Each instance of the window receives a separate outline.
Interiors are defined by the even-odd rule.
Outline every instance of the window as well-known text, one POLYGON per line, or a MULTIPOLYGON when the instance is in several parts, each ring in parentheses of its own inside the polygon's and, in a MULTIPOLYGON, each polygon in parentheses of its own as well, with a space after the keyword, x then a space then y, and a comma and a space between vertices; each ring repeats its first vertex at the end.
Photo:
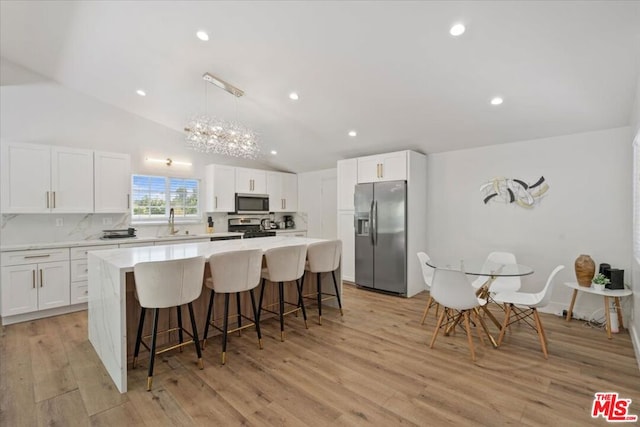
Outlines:
POLYGON ((195 179, 174 178, 159 176, 133 175, 132 180, 132 222, 151 222, 168 220, 170 209, 173 208, 176 222, 196 221, 201 219, 199 207, 199 181, 195 179))

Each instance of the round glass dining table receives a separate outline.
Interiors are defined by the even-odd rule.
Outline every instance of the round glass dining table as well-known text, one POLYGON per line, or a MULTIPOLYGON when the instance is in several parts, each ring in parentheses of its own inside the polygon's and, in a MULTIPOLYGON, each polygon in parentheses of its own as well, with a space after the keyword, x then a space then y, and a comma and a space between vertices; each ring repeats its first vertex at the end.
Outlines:
MULTIPOLYGON (((489 260, 467 259, 449 260, 436 258, 428 260, 427 265, 433 268, 461 271, 466 274, 483 277, 487 278, 486 282, 478 289, 477 294, 480 298, 487 300, 487 304, 479 306, 499 330, 503 326, 495 317, 493 313, 489 310, 488 303, 492 301, 489 294, 489 287, 494 280, 499 277, 513 277, 531 275, 534 271, 531 267, 520 264, 503 264, 494 262, 489 260)), ((482 327, 495 349, 497 346, 497 342, 482 319, 478 317, 482 327)))
POLYGON ((462 271, 466 274, 479 276, 496 277, 507 277, 524 276, 532 274, 534 271, 531 267, 521 264, 503 264, 494 262, 487 260, 469 259, 455 260, 457 261, 448 260, 430 259, 427 263, 428 266, 435 268, 462 271))

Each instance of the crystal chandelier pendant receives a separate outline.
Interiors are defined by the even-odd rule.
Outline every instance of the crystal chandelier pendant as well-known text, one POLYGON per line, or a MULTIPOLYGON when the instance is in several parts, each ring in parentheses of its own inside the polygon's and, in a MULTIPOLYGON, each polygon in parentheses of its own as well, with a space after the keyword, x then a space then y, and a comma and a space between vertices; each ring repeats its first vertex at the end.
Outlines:
MULTIPOLYGON (((187 147, 197 151, 250 159, 256 159, 262 155, 257 133, 235 122, 225 121, 205 115, 198 115, 189 120, 185 127, 187 147)), ((223 89, 237 97, 242 96, 244 92, 225 82, 205 72, 203 79, 223 89)))

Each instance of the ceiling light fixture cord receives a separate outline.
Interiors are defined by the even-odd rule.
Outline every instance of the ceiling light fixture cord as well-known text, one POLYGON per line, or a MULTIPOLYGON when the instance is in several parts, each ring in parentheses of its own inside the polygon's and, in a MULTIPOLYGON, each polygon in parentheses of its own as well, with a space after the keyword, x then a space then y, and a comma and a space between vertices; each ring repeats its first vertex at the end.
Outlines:
POLYGON ((257 134, 251 130, 241 125, 237 121, 238 114, 237 99, 244 95, 243 91, 228 83, 206 72, 203 76, 205 83, 205 114, 199 115, 190 119, 185 127, 187 146, 199 152, 212 153, 244 158, 255 159, 263 154, 259 143, 257 134), (208 111, 208 83, 214 84, 236 97, 235 112, 236 122, 227 121, 209 116, 208 111))

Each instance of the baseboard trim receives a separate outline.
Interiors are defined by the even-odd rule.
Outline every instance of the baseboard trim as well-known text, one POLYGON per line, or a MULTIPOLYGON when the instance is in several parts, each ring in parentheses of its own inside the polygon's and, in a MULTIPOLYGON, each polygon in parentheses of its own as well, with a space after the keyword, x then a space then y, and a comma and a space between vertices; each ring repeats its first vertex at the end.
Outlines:
POLYGON ((72 305, 45 310, 21 314, 2 318, 2 325, 8 325, 35 320, 80 311, 87 310, 89 304, 85 303, 81 303, 72 305))

